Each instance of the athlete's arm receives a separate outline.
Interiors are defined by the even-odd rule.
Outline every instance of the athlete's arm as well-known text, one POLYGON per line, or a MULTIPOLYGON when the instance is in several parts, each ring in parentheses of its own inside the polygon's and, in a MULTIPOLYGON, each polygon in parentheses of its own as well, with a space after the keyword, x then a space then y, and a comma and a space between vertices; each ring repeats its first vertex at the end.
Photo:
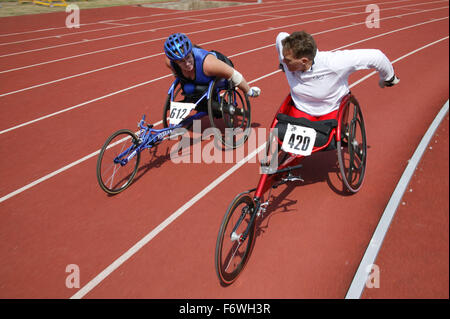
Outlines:
POLYGON ((212 76, 226 79, 231 80, 231 82, 245 93, 251 96, 258 96, 260 92, 259 88, 254 87, 250 88, 244 77, 232 67, 210 54, 206 56, 203 65, 203 70, 204 74, 208 76, 212 76))

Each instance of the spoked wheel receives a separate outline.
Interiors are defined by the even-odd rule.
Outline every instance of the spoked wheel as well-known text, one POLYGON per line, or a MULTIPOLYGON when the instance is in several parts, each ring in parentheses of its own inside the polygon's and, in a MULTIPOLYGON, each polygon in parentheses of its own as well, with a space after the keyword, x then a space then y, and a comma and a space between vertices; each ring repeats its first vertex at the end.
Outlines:
POLYGON ((140 152, 135 151, 139 144, 139 139, 131 130, 119 130, 108 138, 101 150, 97 162, 97 179, 100 186, 104 191, 110 194, 116 194, 127 188, 131 183, 137 172, 140 159, 140 152))
POLYGON ((345 186, 350 192, 354 193, 358 192, 362 185, 365 176, 367 152, 366 136, 364 122, 360 107, 356 99, 352 96, 349 102, 343 111, 344 113, 340 120, 341 134, 341 140, 337 142, 337 152, 340 170, 343 182, 345 186))
POLYGON ((216 136, 225 147, 230 148, 235 148, 240 146, 245 143, 250 133, 251 117, 251 109, 248 97, 236 88, 230 88, 224 79, 216 79, 210 88, 208 104, 208 113, 210 122, 212 127, 216 128, 216 136))
POLYGON ((250 226, 247 237, 243 240, 243 234, 249 226, 251 216, 256 213, 254 202, 247 192, 238 195, 230 205, 225 215, 220 228, 217 240, 215 254, 215 266, 218 277, 222 285, 228 285, 233 283, 246 264, 252 248, 255 232, 255 220, 250 226))

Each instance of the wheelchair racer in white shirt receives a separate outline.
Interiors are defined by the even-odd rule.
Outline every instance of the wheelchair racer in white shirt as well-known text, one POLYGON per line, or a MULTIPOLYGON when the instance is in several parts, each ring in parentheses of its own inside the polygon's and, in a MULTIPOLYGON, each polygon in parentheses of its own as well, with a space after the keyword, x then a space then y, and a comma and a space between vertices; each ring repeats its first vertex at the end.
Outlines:
POLYGON ((291 34, 284 32, 279 33, 276 39, 276 46, 279 57, 280 66, 285 73, 290 87, 290 93, 295 107, 291 107, 290 116, 297 117, 304 117, 314 121, 335 118, 343 97, 350 92, 348 82, 349 75, 357 70, 368 69, 374 69, 378 71, 380 77, 379 84, 381 88, 388 87, 398 84, 400 80, 395 74, 392 64, 386 56, 378 49, 363 49, 332 51, 319 51, 313 37, 304 31, 298 31, 291 34))

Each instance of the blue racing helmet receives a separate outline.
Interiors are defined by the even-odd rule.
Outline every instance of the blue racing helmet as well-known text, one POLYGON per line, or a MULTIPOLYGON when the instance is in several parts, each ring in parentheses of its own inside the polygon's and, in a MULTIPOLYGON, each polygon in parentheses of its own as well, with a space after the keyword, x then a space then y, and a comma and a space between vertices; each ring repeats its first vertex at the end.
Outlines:
POLYGON ((166 55, 170 60, 174 61, 184 59, 192 50, 192 43, 186 35, 182 33, 177 33, 170 35, 167 39, 164 44, 164 50, 166 55))

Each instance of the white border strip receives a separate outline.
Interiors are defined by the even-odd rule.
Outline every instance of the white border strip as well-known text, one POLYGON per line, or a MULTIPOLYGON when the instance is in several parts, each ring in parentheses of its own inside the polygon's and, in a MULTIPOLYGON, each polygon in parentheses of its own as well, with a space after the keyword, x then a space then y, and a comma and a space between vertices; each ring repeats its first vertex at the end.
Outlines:
POLYGON ((361 296, 365 286, 369 273, 365 270, 374 263, 382 244, 385 236, 401 200, 414 172, 424 153, 430 141, 434 135, 442 120, 449 110, 449 100, 447 100, 425 134, 409 162, 385 209, 359 266, 348 291, 345 299, 359 299, 361 296))

